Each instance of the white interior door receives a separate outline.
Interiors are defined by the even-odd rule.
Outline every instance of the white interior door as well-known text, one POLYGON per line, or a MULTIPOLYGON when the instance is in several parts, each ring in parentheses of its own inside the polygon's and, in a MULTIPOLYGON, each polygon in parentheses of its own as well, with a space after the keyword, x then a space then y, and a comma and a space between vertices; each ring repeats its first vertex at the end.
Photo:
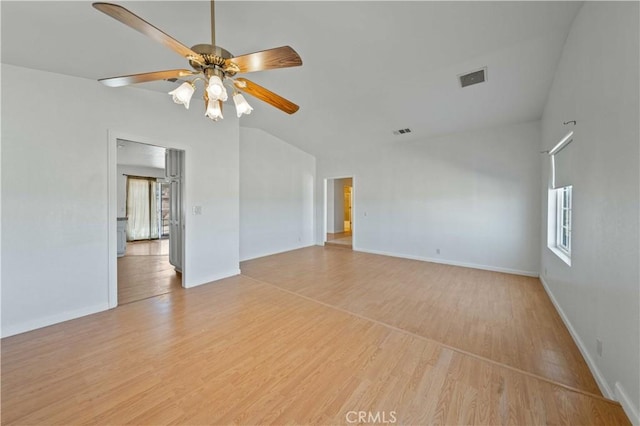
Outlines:
POLYGON ((184 155, 184 150, 166 149, 166 165, 165 170, 166 178, 170 185, 170 192, 169 233, 169 262, 174 266, 177 271, 182 272, 183 264, 183 237, 184 227, 183 196, 184 155))

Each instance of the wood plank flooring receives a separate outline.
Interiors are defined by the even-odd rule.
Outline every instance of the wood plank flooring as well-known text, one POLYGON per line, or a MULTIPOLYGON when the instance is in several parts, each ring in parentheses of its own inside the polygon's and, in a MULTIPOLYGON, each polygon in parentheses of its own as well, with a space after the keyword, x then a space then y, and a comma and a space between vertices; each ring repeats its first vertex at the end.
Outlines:
POLYGON ((537 278, 521 276, 328 248, 311 247, 305 249, 248 261, 242 264, 242 273, 321 302, 416 334, 464 351, 595 394, 601 393, 582 356, 537 278))
MULTIPOLYGON (((352 255, 350 251, 314 247, 244 263, 241 268, 256 276, 261 268, 266 274, 258 279, 243 275, 125 305, 115 309, 2 340, 2 424, 348 424, 349 411, 393 414, 400 424, 629 424, 619 404, 593 394, 585 393, 439 343, 434 340, 326 303, 286 288, 298 273, 301 288, 312 288, 307 276, 318 273, 317 287, 327 290, 326 274, 344 280, 349 273, 357 279, 364 264, 368 272, 380 263, 392 267, 382 257, 369 255, 346 262, 338 257, 352 255), (272 280, 279 268, 283 283, 272 280), (341 274, 334 269, 337 263, 348 270, 341 274), (310 270, 304 270, 298 263, 302 260, 310 270)), ((321 292, 328 301, 351 300, 347 306, 361 309, 377 302, 365 294, 358 303, 348 283, 343 281, 334 299, 321 292)), ((499 289, 491 297, 499 308, 511 304, 506 279, 491 279, 499 289)), ((389 278, 398 291, 410 291, 401 283, 407 270, 421 267, 402 264, 389 278)), ((458 280, 476 280, 476 271, 452 271, 458 280)), ((435 285, 413 282, 413 286, 428 285, 436 298, 447 303, 435 285)), ((405 306, 404 310, 434 308, 425 301, 424 306, 405 306)), ((516 280, 511 287, 534 286, 516 280)), ((504 338, 503 347, 520 343, 504 338)), ((472 292, 458 295, 461 300, 476 295, 472 292)), ((447 323, 458 321, 455 315, 448 313, 447 323)), ((427 315, 422 309, 411 313, 416 317, 427 315)), ((535 301, 530 308, 539 310, 543 304, 535 301)), ((377 309, 386 312, 392 310, 383 303, 377 309)), ((405 321, 411 314, 402 312, 397 315, 405 321)), ((483 320, 493 324, 488 312, 483 320)), ((535 312, 533 318, 548 314, 535 312)))
POLYGON ((169 256, 169 239, 159 239, 157 240, 145 240, 141 241, 127 242, 125 256, 169 256))
POLYGON ((334 233, 326 233, 326 240, 325 245, 329 246, 353 249, 352 248, 352 231, 344 231, 346 232, 334 233))
POLYGON ((168 249, 168 239, 127 243, 126 256, 118 258, 118 303, 121 305, 182 289, 182 277, 169 262, 168 249))

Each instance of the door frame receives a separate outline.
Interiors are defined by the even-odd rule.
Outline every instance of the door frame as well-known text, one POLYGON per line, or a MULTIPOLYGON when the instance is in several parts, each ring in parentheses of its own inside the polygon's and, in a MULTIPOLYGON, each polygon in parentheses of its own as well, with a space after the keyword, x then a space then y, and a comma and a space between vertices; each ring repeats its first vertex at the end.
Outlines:
MULTIPOLYGON (((108 201, 108 242, 107 249, 108 269, 107 273, 108 281, 108 302, 109 310, 118 306, 117 261, 117 219, 118 215, 117 208, 117 145, 119 139, 166 148, 171 148, 181 150, 185 152, 185 163, 186 165, 187 148, 179 144, 166 141, 157 138, 126 133, 109 129, 107 138, 108 162, 108 180, 107 185, 108 201)), ((186 269, 184 263, 186 251, 186 215, 183 214, 182 251, 183 266, 182 271, 182 287, 186 281, 186 269)), ((184 194, 186 191, 186 179, 183 172, 182 185, 184 194)), ((185 211, 185 199, 183 196, 182 203, 182 210, 185 211)))
POLYGON ((324 178, 323 187, 324 191, 323 198, 323 213, 322 236, 322 245, 324 246, 327 241, 328 215, 328 182, 338 179, 345 179, 349 178, 352 179, 351 208, 352 208, 351 215, 352 223, 351 221, 352 244, 352 249, 356 251, 356 242, 355 219, 357 210, 356 209, 356 199, 355 195, 356 191, 356 175, 345 175, 347 176, 328 177, 324 178))

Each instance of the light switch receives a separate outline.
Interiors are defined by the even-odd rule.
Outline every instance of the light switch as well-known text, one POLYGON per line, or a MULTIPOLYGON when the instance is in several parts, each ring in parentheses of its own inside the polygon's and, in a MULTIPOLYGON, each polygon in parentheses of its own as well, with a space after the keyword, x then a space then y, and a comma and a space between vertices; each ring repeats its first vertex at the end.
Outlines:
POLYGON ((196 205, 197 206, 193 206, 193 215, 201 215, 202 213, 202 206, 196 205))

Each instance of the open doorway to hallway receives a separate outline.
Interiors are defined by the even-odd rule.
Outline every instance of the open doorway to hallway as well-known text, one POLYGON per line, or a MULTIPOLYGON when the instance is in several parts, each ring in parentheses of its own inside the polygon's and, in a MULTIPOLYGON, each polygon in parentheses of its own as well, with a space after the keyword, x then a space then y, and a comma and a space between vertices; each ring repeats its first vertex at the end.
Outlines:
POLYGON ((169 264, 168 239, 160 240, 136 241, 127 244, 127 248, 124 256, 118 258, 118 304, 120 305, 179 290, 182 286, 182 274, 176 271, 173 265, 169 264))
POLYGON ((182 287, 182 196, 182 184, 183 152, 162 147, 118 139, 117 145, 118 254, 117 267, 117 299, 119 305, 178 290, 182 287))
POLYGON ((325 245, 347 248, 353 248, 353 177, 345 177, 343 178, 333 178, 325 180, 325 245))

